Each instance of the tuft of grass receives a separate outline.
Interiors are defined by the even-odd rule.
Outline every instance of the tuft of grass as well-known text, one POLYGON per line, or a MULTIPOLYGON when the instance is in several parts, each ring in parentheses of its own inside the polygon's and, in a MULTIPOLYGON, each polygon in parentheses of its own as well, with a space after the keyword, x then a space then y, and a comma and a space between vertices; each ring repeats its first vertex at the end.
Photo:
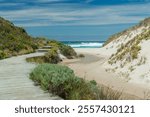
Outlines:
POLYGON ((130 66, 129 69, 131 72, 134 71, 135 68, 132 66, 130 66))
POLYGON ((82 58, 86 56, 84 54, 80 54, 79 53, 78 57, 82 58))
POLYGON ((145 57, 141 57, 138 63, 137 64, 138 66, 142 65, 146 63, 146 58, 145 57))
POLYGON ((30 73, 30 79, 31 79, 42 87, 42 89, 46 90, 63 98, 63 99, 76 100, 88 100, 107 99, 119 99, 120 96, 119 93, 114 92, 111 90, 105 90, 97 85, 96 81, 92 80, 93 81, 86 81, 85 79, 77 77, 71 69, 65 66, 54 64, 42 64, 38 66, 30 73))
POLYGON ((100 97, 99 98, 99 99, 104 100, 116 100, 121 99, 122 93, 121 92, 112 90, 110 87, 100 86, 99 92, 98 92, 100 97))
POLYGON ((44 63, 44 56, 38 56, 34 57, 26 58, 27 63, 28 62, 42 64, 40 63, 44 63))

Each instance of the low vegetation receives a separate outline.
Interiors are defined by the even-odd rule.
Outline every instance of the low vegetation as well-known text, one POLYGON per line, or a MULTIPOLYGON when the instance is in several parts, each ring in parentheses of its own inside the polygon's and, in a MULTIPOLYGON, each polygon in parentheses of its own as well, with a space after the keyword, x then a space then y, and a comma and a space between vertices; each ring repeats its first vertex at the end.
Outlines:
MULTIPOLYGON (((15 26, 14 24, 9 21, 5 20, 5 19, 0 17, 0 59, 8 58, 8 57, 25 54, 31 53, 36 51, 36 49, 41 48, 44 46, 52 46, 56 48, 58 50, 60 50, 60 54, 61 53, 68 58, 73 58, 77 56, 77 55, 73 48, 62 43, 57 41, 51 40, 49 40, 45 38, 40 37, 34 38, 28 35, 26 31, 23 28, 15 26)), ((37 59, 40 59, 44 57, 41 57, 37 59)), ((35 59, 37 58, 32 58, 35 59)), ((47 56, 49 56, 48 54, 47 56)))
POLYGON ((125 59, 127 60, 124 62, 131 62, 133 60, 138 58, 138 54, 141 49, 140 43, 144 40, 150 39, 150 30, 148 30, 138 35, 131 40, 129 41, 124 45, 122 44, 120 48, 118 49, 116 54, 114 54, 110 57, 109 62, 111 64, 116 63, 118 61, 123 61, 125 59))
POLYGON ((40 64, 43 63, 51 63, 56 64, 61 61, 61 60, 57 52, 57 49, 55 48, 50 49, 47 53, 46 52, 44 56, 40 56, 28 58, 26 58, 27 63, 28 62, 32 62, 40 64))
POLYGON ((12 23, 0 17, 0 59, 2 59, 13 56, 24 54, 30 53, 36 51, 34 50, 38 48, 38 46, 35 42, 35 39, 29 36, 23 28, 14 26, 12 23))
POLYGON ((77 57, 77 53, 75 52, 73 48, 60 42, 54 40, 50 40, 49 42, 48 40, 48 45, 53 46, 51 47, 56 47, 60 52, 61 54, 65 56, 69 59, 71 59, 77 57))
POLYGON ((132 31, 133 30, 134 30, 142 26, 146 26, 144 27, 149 26, 150 26, 150 17, 148 18, 147 18, 142 21, 138 24, 137 25, 130 28, 121 32, 115 34, 110 37, 103 45, 104 46, 108 45, 109 43, 119 38, 120 36, 125 35, 132 31))
POLYGON ((83 54, 79 54, 78 57, 81 58, 82 58, 86 56, 83 54))
MULTIPOLYGON (((62 60, 59 58, 59 54, 61 54, 65 56, 69 59, 71 59, 77 57, 77 55, 73 48, 62 43, 57 41, 52 40, 48 40, 40 37, 34 38, 28 35, 25 29, 16 26, 12 23, 0 17, 0 59, 8 58, 8 57, 20 55, 35 52, 38 48, 42 48, 44 46, 52 46, 52 49, 51 49, 43 56, 28 58, 27 59, 28 62, 33 62, 40 63, 30 74, 30 79, 31 79, 36 83, 34 84, 40 85, 43 90, 46 90, 63 98, 64 99, 86 100, 107 99, 119 99, 121 95, 121 94, 112 90, 108 88, 103 89, 103 87, 98 86, 96 82, 94 81, 86 81, 85 79, 77 77, 71 69, 65 66, 55 64, 62 60), (47 64, 49 63, 54 63, 52 64, 47 64), (46 64, 41 64, 41 63, 45 63, 46 64)), ((84 57, 84 55, 79 55, 80 57, 84 57)))
POLYGON ((40 56, 28 58, 27 59, 26 58, 27 62, 44 63, 52 63, 56 64, 61 61, 61 57, 60 59, 59 54, 61 54, 65 56, 69 59, 76 58, 77 56, 76 51, 75 53, 74 49, 69 46, 63 44, 56 41, 47 41, 47 45, 49 45, 53 47, 47 52, 46 52, 44 56, 40 56))
POLYGON ((120 93, 112 91, 111 89, 103 89, 103 87, 99 87, 95 81, 86 81, 86 80, 75 76, 74 71, 69 68, 68 67, 54 64, 42 64, 38 66, 30 73, 30 80, 31 78, 34 82, 42 87, 42 89, 46 90, 63 98, 63 99, 76 100, 87 100, 106 99, 119 99, 121 95, 120 93))

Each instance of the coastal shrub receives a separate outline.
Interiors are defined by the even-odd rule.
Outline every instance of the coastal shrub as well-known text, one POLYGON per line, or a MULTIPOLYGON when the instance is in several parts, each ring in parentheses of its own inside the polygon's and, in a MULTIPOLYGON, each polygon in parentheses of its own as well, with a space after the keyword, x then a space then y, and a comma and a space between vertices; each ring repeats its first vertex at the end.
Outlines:
POLYGON ((41 48, 44 46, 49 46, 49 45, 59 49, 61 53, 62 54, 68 58, 72 58, 76 57, 76 53, 73 48, 62 43, 54 40, 49 40, 45 38, 41 37, 35 37, 37 38, 32 37, 27 34, 26 30, 21 27, 18 27, 16 26, 12 23, 8 21, 3 18, 0 17, 0 50, 2 50, 4 54, 1 53, 1 57, 0 59, 7 58, 7 57, 19 55, 26 54, 30 53, 35 52, 36 49, 41 48), (9 52, 10 53, 6 53, 7 49, 9 52))
POLYGON ((84 54, 80 54, 79 53, 78 57, 82 58, 86 56, 84 54))
POLYGON ((42 64, 38 66, 30 73, 30 79, 31 79, 42 87, 42 89, 46 90, 63 98, 63 99, 78 100, 87 100, 106 99, 111 99, 111 96, 113 94, 114 98, 113 96, 112 99, 119 99, 119 98, 118 94, 117 97, 113 91, 111 95, 109 95, 105 93, 107 91, 102 91, 103 89, 98 87, 97 83, 93 80, 94 81, 86 81, 86 80, 75 76, 74 71, 69 68, 65 66, 53 64, 42 64), (102 94, 104 95, 101 95, 102 94))
POLYGON ((26 61, 29 62, 42 63, 51 63, 55 64, 61 61, 61 60, 57 52, 57 49, 56 48, 52 48, 54 49, 50 49, 47 53, 46 52, 44 56, 40 56, 27 58, 26 57, 26 61))
POLYGON ((0 54, 1 57, 0 58, 1 59, 9 57, 18 55, 23 54, 34 52, 38 47, 38 46, 35 42, 34 40, 36 40, 30 36, 26 33, 25 29, 15 26, 14 24, 8 21, 3 18, 0 17, 0 49, 2 52, 0 54))
POLYGON ((67 45, 61 45, 60 50, 61 53, 69 59, 71 59, 77 56, 77 55, 73 48, 67 45))
POLYGON ((0 59, 3 59, 7 57, 6 53, 4 51, 0 50, 0 59))
POLYGON ((48 46, 49 45, 53 47, 57 47, 60 51, 60 53, 67 57, 69 59, 71 59, 77 56, 77 54, 72 47, 64 44, 60 42, 53 40, 52 40, 48 42, 48 46))
POLYGON ((45 59, 44 63, 55 63, 55 64, 59 62, 60 60, 61 62, 61 60, 57 52, 57 49, 55 48, 51 49, 47 52, 49 53, 46 53, 44 57, 45 59))

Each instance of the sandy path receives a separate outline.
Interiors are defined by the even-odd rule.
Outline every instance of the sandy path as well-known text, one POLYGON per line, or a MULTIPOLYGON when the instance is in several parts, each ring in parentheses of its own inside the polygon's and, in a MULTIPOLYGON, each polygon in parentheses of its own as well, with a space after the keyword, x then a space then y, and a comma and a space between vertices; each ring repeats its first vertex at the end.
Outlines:
POLYGON ((99 48, 96 52, 96 49, 77 49, 75 50, 79 53, 90 54, 93 56, 97 56, 99 57, 99 61, 97 61, 90 63, 84 63, 78 62, 74 63, 70 63, 68 66, 74 70, 76 75, 77 75, 83 78, 83 77, 88 80, 95 80, 100 84, 104 84, 102 85, 108 86, 116 90, 123 91, 125 97, 122 98, 127 99, 145 99, 149 98, 149 94, 147 94, 148 90, 148 88, 144 86, 136 84, 126 82, 125 80, 119 78, 116 74, 112 73, 110 73, 106 72, 103 66, 103 64, 106 60, 106 57, 101 55, 99 48))
POLYGON ((60 99, 59 97, 51 96, 53 95, 45 92, 37 86, 34 86, 33 81, 29 79, 29 74, 33 68, 35 68, 36 65, 35 64, 27 63, 25 60, 25 58, 30 57, 42 55, 44 53, 34 53, 32 54, 24 55, 16 57, 8 58, 9 59, 0 60, 0 99, 14 99, 21 100, 19 99, 34 100, 38 100, 60 99))

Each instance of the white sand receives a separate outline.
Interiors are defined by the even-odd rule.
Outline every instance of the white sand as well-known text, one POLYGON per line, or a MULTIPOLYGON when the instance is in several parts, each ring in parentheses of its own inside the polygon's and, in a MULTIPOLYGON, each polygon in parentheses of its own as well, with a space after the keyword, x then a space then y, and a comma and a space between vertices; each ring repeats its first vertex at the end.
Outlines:
MULTIPOLYGON (((150 40, 146 40, 139 44, 141 46, 141 50, 139 54, 138 55, 138 59, 133 60, 132 62, 126 63, 124 67, 120 67, 126 62, 126 55, 122 61, 118 61, 114 64, 111 65, 106 62, 105 67, 107 69, 115 70, 116 74, 119 74, 120 77, 125 79, 126 80, 131 83, 135 83, 139 85, 144 85, 146 87, 150 88, 150 56, 149 52, 150 48, 150 40), (131 68, 133 68, 133 71, 131 71, 131 68)), ((131 40, 136 36, 146 30, 149 30, 149 26, 145 27, 142 26, 138 28, 131 31, 126 34, 122 35, 101 49, 102 50, 103 50, 102 54, 108 55, 110 57, 111 55, 116 53, 117 49, 119 49, 121 46, 121 44, 125 44, 124 45, 129 41, 131 40)))
POLYGON ((75 49, 78 53, 89 54, 97 56, 101 59, 100 60, 96 62, 89 63, 83 64, 85 63, 70 63, 68 66, 74 70, 76 75, 77 75, 88 80, 95 80, 100 84, 104 84, 102 85, 108 86, 116 90, 122 91, 130 95, 128 99, 139 99, 137 97, 138 97, 144 99, 150 98, 148 96, 149 87, 145 87, 145 85, 132 83, 126 82, 126 80, 119 78, 119 76, 117 74, 113 73, 109 73, 105 71, 105 64, 104 64, 107 60, 108 56, 106 52, 105 53, 104 48, 88 48, 84 49, 78 48, 79 49, 75 49), (131 95, 138 96, 133 98, 130 97, 131 95))
POLYGON ((141 45, 141 50, 139 56, 139 60, 142 56, 142 58, 145 58, 145 63, 139 66, 137 65, 136 64, 135 69, 134 71, 130 73, 130 77, 132 78, 130 82, 135 82, 141 84, 139 83, 143 83, 145 85, 150 87, 150 53, 149 55, 150 51, 150 40, 146 40, 142 42, 141 45))
POLYGON ((111 55, 116 53, 118 48, 120 48, 122 44, 125 44, 139 34, 140 34, 146 29, 148 29, 148 27, 142 27, 144 26, 140 27, 132 31, 127 33, 127 34, 122 35, 114 40, 115 41, 110 42, 109 44, 104 47, 103 46, 104 53, 110 56, 111 56, 111 55))

